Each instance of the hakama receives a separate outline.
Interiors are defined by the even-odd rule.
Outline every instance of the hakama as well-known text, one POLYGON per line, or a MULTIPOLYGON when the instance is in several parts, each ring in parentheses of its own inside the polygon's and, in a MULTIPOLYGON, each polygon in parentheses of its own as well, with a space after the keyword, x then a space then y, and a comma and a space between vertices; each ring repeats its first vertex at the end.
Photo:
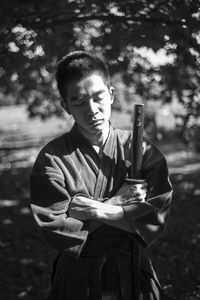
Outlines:
POLYGON ((101 159, 88 141, 80 134, 75 124, 71 131, 52 141, 45 146, 39 154, 32 171, 30 183, 31 191, 31 204, 33 215, 37 223, 42 230, 46 239, 50 246, 57 250, 59 254, 54 265, 52 289, 48 300, 96 300, 100 299, 109 300, 127 300, 134 299, 133 277, 134 243, 141 243, 141 267, 139 271, 141 295, 140 300, 160 299, 160 286, 147 253, 147 247, 159 238, 166 226, 169 213, 172 191, 165 159, 159 150, 148 141, 144 140, 142 171, 142 176, 148 183, 147 197, 145 202, 141 202, 134 198, 128 205, 123 205, 123 200, 120 204, 118 199, 114 197, 120 188, 125 183, 125 179, 129 174, 131 152, 131 132, 113 128, 111 124, 109 135, 103 149, 103 154, 101 159), (82 194, 99 201, 111 202, 117 205, 121 205, 134 231, 132 234, 108 225, 91 220, 85 222, 69 217, 67 212, 71 198, 78 194, 82 194))

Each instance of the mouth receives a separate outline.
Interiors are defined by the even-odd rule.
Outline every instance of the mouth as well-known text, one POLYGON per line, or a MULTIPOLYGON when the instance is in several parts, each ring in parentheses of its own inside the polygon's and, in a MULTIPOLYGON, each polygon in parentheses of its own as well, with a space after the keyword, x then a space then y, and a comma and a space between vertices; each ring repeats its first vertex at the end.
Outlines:
POLYGON ((91 119, 93 120, 89 120, 88 124, 91 125, 101 125, 103 123, 103 119, 91 119))

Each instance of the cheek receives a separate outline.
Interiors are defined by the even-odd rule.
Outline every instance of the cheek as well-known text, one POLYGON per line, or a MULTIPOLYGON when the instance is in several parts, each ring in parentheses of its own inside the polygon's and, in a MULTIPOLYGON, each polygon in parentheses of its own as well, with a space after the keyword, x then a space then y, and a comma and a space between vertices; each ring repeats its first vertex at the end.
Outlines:
POLYGON ((110 113, 111 109, 111 106, 112 102, 110 97, 109 96, 106 100, 105 104, 104 105, 104 110, 107 114, 110 113))
POLYGON ((82 119, 82 115, 83 115, 79 107, 77 106, 78 107, 74 106, 70 106, 70 109, 69 109, 72 116, 73 116, 75 120, 79 120, 82 119))
POLYGON ((111 106, 109 105, 105 105, 102 110, 103 113, 107 120, 108 118, 109 120, 111 113, 111 106))

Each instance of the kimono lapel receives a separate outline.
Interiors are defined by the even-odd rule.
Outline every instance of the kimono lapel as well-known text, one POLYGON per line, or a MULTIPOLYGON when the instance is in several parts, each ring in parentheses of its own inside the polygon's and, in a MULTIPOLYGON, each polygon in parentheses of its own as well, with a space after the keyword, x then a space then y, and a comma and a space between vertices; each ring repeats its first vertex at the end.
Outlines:
POLYGON ((101 199, 112 196, 113 192, 117 191, 123 182, 125 177, 125 165, 123 156, 123 152, 120 146, 119 138, 117 132, 110 123, 110 128, 108 137, 103 148, 102 158, 101 159, 90 143, 82 136, 78 130, 75 125, 72 131, 73 142, 76 146, 76 156, 81 158, 77 164, 87 167, 88 176, 94 179, 86 184, 87 178, 85 177, 86 173, 83 169, 83 174, 85 178, 85 182, 88 189, 90 195, 96 199, 101 199), (116 173, 120 175, 116 177, 116 173))
POLYGON ((97 198, 102 198, 106 196, 107 196, 107 192, 111 183, 112 186, 111 178, 117 161, 117 136, 115 130, 110 124, 110 128, 109 135, 104 146, 102 158, 100 162, 100 166, 98 174, 94 192, 94 196, 97 200, 97 198))
POLYGON ((77 149, 77 154, 82 156, 82 160, 84 156, 84 159, 88 165, 95 174, 97 176, 99 171, 100 165, 100 159, 98 155, 91 145, 90 144, 87 139, 86 139, 82 136, 77 128, 76 124, 75 124, 72 130, 72 134, 73 140, 76 145, 77 149))

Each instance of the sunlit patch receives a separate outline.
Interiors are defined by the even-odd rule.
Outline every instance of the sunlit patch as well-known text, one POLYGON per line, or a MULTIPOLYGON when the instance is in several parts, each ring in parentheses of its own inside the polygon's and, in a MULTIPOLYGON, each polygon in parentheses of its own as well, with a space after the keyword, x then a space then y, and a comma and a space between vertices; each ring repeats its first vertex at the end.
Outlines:
POLYGON ((28 215, 26 214, 30 214, 30 209, 26 207, 25 207, 20 210, 21 214, 28 215))
POLYGON ((196 164, 192 163, 194 164, 190 164, 180 167, 174 167, 170 168, 170 173, 176 175, 176 174, 180 174, 184 175, 191 174, 195 173, 200 170, 200 163, 194 163, 196 164))
POLYGON ((19 203, 19 201, 15 200, 0 200, 0 207, 8 207, 17 206, 19 203))
POLYGON ((13 221, 9 219, 5 219, 0 222, 4 225, 8 225, 13 224, 13 221))
POLYGON ((199 196, 200 194, 200 189, 196 189, 198 190, 195 190, 193 194, 196 196, 199 196))
POLYGON ((193 190, 195 186, 195 184, 194 183, 185 181, 181 183, 179 187, 183 190, 188 190, 186 191, 193 190))
POLYGON ((164 291, 165 290, 172 289, 173 287, 170 283, 169 285, 165 285, 162 287, 164 291))
POLYGON ((179 181, 183 180, 183 176, 184 177, 182 174, 178 174, 180 175, 177 175, 176 180, 179 181))
POLYGON ((27 291, 24 291, 20 292, 17 296, 17 298, 23 298, 27 295, 27 291))
POLYGON ((156 232, 158 229, 158 225, 147 224, 145 227, 148 228, 146 229, 152 232, 156 232))
POLYGON ((5 248, 9 246, 9 244, 4 242, 0 240, 0 246, 1 248, 5 248))
POLYGON ((17 298, 21 299, 22 298, 26 297, 27 295, 27 294, 34 288, 30 285, 26 287, 24 291, 23 291, 18 294, 17 293, 17 298))
POLYGON ((20 261, 21 264, 26 265, 30 264, 34 261, 33 260, 32 258, 22 258, 20 261))
POLYGON ((10 162, 5 162, 7 163, 0 164, 0 170, 11 169, 12 166, 10 162))

